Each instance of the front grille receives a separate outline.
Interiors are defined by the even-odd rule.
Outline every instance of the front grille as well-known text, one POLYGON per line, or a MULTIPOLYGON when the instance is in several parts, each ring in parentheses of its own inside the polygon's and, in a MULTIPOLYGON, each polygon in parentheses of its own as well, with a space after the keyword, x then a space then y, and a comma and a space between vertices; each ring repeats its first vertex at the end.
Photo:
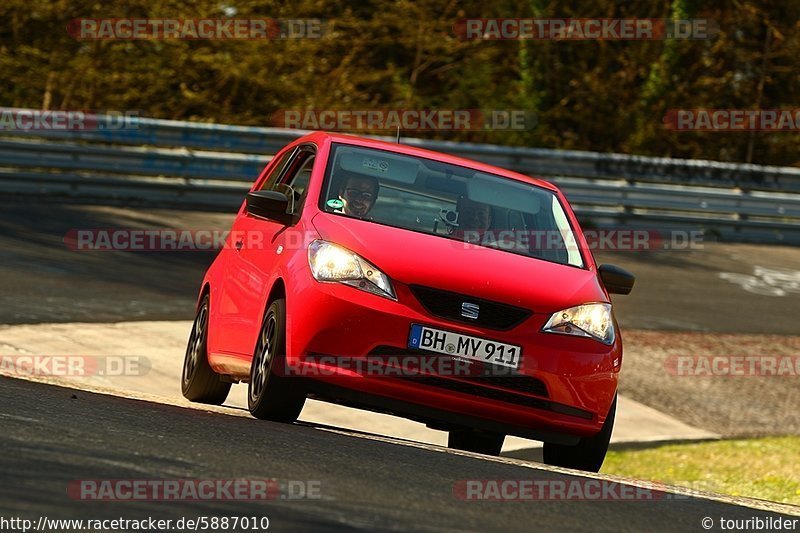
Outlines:
POLYGON ((532 315, 532 311, 510 305, 442 290, 416 285, 411 285, 410 290, 428 312, 435 316, 449 320, 464 323, 500 330, 508 330, 518 325, 532 315), (479 305, 478 319, 473 319, 462 317, 462 306, 465 302, 479 305))
POLYGON ((485 387, 477 384, 474 378, 467 381, 449 379, 436 376, 421 375, 405 377, 404 379, 428 386, 440 388, 471 395, 514 404, 549 410, 550 401, 535 398, 508 391, 485 387))
POLYGON ((547 397, 548 393, 545 385, 541 380, 527 376, 496 377, 488 376, 479 376, 477 377, 469 378, 470 382, 484 385, 522 392, 534 395, 547 397))
POLYGON ((591 412, 547 400, 532 397, 510 392, 475 385, 471 382, 461 381, 442 378, 435 376, 416 376, 404 378, 426 386, 436 387, 470 395, 549 411, 590 420, 594 417, 591 412))

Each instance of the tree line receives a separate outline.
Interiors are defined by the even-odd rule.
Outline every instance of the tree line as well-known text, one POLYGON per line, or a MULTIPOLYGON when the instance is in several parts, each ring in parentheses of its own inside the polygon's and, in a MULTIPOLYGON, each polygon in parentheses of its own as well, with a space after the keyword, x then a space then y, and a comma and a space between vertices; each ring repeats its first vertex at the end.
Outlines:
POLYGON ((518 110, 533 118, 524 128, 501 130, 439 130, 407 132, 403 135, 533 147, 604 151, 798 166, 798 132, 711 132, 681 131, 668 127, 670 113, 677 109, 793 109, 798 106, 798 63, 800 56, 800 1, 694 0, 597 0, 590 6, 581 1, 367 0, 361 2, 309 0, 286 2, 243 0, 5 0, 0 6, 0 105, 61 110, 136 110, 143 115, 161 118, 252 125, 272 125, 279 110, 518 110), (500 17, 533 18, 711 19, 720 30, 711 38, 638 40, 494 40, 464 39, 457 24, 465 19, 500 17), (74 20, 87 18, 261 18, 323 21, 323 32, 313 38, 234 40, 128 40, 80 39, 73 36, 74 20))

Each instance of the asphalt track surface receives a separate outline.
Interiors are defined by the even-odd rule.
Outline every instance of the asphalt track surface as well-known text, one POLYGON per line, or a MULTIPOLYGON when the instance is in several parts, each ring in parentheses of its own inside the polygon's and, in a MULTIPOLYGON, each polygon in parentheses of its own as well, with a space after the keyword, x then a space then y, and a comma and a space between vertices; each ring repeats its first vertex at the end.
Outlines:
MULTIPOLYGON (((464 502, 453 495, 454 484, 461 480, 534 479, 541 482, 577 478, 540 467, 478 457, 308 425, 280 425, 239 417, 0 378, 0 516, 68 518, 170 518, 231 515, 268 516, 271 530, 499 530, 700 531, 703 517, 738 519, 767 516, 766 512, 701 498, 665 498, 654 501, 578 501, 464 502), (146 479, 190 478, 215 479, 245 478, 320 481, 322 499, 296 501, 244 502, 79 502, 67 496, 67 483, 79 479, 146 479)), ((0 210, 0 324, 192 319, 196 290, 214 252, 73 252, 65 246, 64 235, 73 228, 151 228, 228 229, 234 215, 174 210, 87 206, 1 201, 0 210)), ((627 267, 639 276, 633 295, 615 298, 616 312, 623 328, 711 332, 797 334, 797 298, 754 294, 719 277, 720 272, 752 274, 757 266, 800 270, 800 252, 797 248, 710 243, 692 252, 596 252, 597 260, 627 267)))
MULTIPOLYGON (((64 236, 73 229, 144 228, 230 229, 233 213, 208 213, 168 209, 107 207, 2 200, 0 208, 0 323, 13 324, 52 322, 97 322, 192 319, 197 291, 204 272, 216 254, 212 252, 74 252, 65 245, 64 236)), ((632 295, 614 297, 615 312, 623 328, 660 330, 791 335, 800 333, 797 324, 797 292, 779 296, 756 294, 720 277, 723 272, 752 275, 756 267, 788 269, 800 282, 800 248, 704 242, 701 249, 645 252, 623 251, 596 251, 598 262, 611 262, 629 269, 637 275, 637 283, 632 295)))
POLYGON ((465 501, 454 496, 454 485, 463 480, 513 480, 568 481, 578 479, 575 475, 520 464, 382 440, 306 425, 288 425, 104 395, 0 377, 0 473, 0 516, 36 519, 43 514, 50 518, 100 519, 109 518, 141 519, 150 516, 161 519, 204 516, 268 516, 271 531, 419 530, 460 531, 703 531, 701 519, 711 517, 719 531, 718 520, 788 516, 708 499, 686 496, 630 501, 465 501), (188 502, 140 501, 100 502, 75 499, 66 494, 70 481, 90 479, 276 479, 280 481, 318 481, 320 498, 299 500, 188 502))

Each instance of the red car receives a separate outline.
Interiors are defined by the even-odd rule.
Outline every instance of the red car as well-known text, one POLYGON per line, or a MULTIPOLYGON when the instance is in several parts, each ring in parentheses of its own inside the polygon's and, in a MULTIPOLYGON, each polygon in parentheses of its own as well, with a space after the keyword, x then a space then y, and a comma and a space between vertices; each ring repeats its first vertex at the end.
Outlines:
POLYGON ((237 215, 228 242, 204 276, 183 369, 182 392, 190 401, 223 404, 233 383, 247 382, 249 410, 257 418, 293 423, 308 397, 400 415, 449 432, 449 447, 488 454, 499 454, 506 434, 544 441, 544 459, 547 464, 597 471, 604 460, 613 426, 623 347, 608 293, 630 293, 635 277, 613 265, 596 265, 575 216, 563 194, 551 183, 477 162, 401 144, 316 131, 295 141, 279 152, 260 174, 237 215))

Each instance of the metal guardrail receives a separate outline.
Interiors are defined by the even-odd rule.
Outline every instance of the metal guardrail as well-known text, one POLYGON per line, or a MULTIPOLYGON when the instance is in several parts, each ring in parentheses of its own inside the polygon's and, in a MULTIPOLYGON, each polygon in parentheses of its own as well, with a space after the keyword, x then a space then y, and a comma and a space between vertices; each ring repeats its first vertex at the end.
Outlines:
MULTIPOLYGON (((180 206, 227 211, 240 205, 244 194, 272 154, 305 131, 196 123, 140 118, 133 118, 125 129, 108 129, 12 131, 0 129, 0 195, 23 195, 43 193, 55 198, 180 206)), ((725 240, 800 244, 800 168, 791 168, 584 152, 512 147, 402 138, 402 142, 472 159, 551 180, 563 189, 581 218, 599 226, 627 225, 636 227, 709 230, 725 240)))

